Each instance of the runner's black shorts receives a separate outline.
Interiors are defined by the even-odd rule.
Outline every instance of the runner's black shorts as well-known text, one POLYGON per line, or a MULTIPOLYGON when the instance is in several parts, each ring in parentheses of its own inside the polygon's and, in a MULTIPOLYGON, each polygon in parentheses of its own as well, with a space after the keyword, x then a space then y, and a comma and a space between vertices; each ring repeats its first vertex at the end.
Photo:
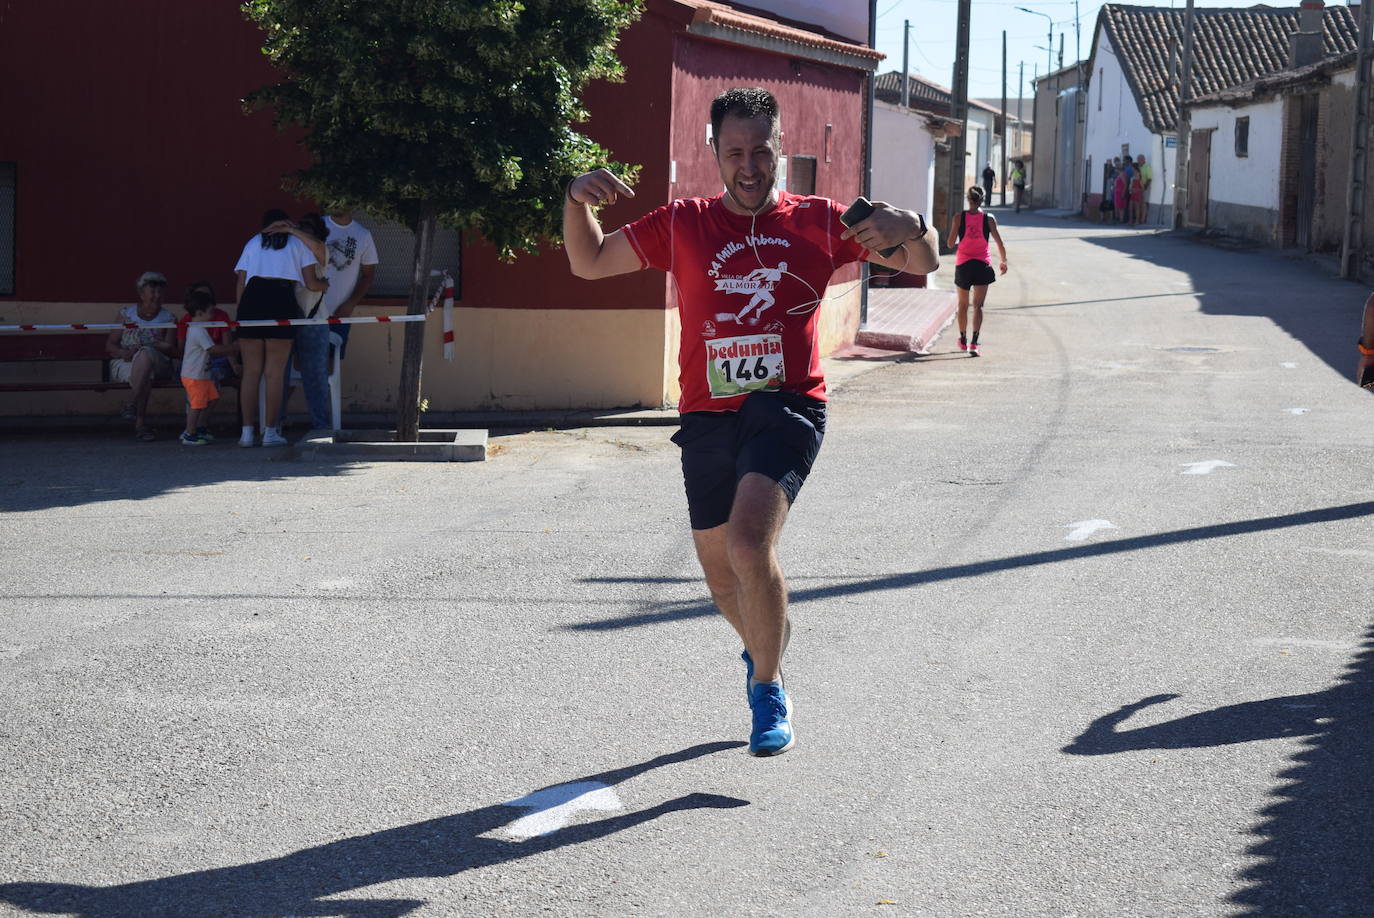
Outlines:
POLYGON ((957 288, 968 290, 975 286, 985 286, 996 282, 996 274, 990 263, 975 259, 961 263, 956 266, 954 282, 957 288))
POLYGON ((737 412, 689 412, 682 416, 680 430, 671 438, 681 449, 682 468, 692 530, 710 529, 728 522, 738 481, 751 471, 763 474, 781 486, 790 504, 795 501, 819 451, 826 427, 826 402, 795 393, 757 393, 748 395, 737 412))
MULTIPOLYGON (((236 318, 240 321, 274 319, 298 319, 304 317, 295 296, 295 283, 291 280, 255 276, 249 280, 239 304, 236 318)), ((295 326, 255 326, 236 329, 238 338, 255 339, 293 339, 295 335, 295 326)))

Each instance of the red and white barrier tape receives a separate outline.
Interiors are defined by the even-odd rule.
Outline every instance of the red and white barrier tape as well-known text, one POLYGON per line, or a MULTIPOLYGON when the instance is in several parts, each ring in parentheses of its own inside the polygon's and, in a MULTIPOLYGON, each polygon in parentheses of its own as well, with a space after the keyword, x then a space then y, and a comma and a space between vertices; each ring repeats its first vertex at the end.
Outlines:
MULTIPOLYGON (((397 323, 423 321, 427 320, 427 315, 398 315, 394 316, 363 316, 286 319, 199 321, 187 323, 198 327, 215 328, 267 327, 316 325, 333 325, 375 323, 397 323)), ((43 331, 141 329, 163 329, 178 328, 178 323, 96 323, 0 325, 0 331, 43 331)))

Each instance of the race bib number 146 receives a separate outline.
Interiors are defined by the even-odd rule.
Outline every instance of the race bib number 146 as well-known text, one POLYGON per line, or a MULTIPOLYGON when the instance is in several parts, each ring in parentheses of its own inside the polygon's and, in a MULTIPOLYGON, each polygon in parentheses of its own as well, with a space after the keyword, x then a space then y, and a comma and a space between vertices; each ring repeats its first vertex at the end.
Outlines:
POLYGON ((706 342, 708 384, 712 398, 732 397, 755 391, 779 390, 785 379, 782 339, 779 335, 765 334, 712 340, 706 342))

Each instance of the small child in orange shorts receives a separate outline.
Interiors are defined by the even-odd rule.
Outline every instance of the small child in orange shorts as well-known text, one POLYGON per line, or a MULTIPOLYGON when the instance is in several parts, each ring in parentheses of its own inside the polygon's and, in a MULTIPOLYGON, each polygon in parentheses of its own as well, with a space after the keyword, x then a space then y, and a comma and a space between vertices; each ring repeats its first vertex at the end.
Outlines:
MULTIPOLYGON (((203 414, 212 402, 218 399, 220 393, 210 374, 210 357, 229 354, 234 348, 233 344, 215 345, 205 326, 188 325, 180 378, 187 395, 187 425, 179 440, 184 446, 208 446, 211 438, 199 432, 203 414)), ((187 310, 192 322, 210 321, 215 305, 211 296, 204 290, 193 290, 187 299, 187 310)))

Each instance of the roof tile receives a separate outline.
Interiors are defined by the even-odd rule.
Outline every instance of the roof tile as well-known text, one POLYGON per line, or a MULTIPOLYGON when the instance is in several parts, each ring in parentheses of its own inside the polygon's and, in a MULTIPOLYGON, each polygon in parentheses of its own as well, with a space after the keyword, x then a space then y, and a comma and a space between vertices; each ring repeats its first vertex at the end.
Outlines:
MULTIPOLYGON (((1290 37, 1299 30, 1299 7, 1277 8, 1258 6, 1249 8, 1195 9, 1194 56, 1190 79, 1190 97, 1209 96, 1289 67, 1290 37)), ((1106 4, 1102 9, 1100 20, 1138 102, 1146 125, 1153 133, 1173 131, 1177 120, 1179 95, 1175 70, 1179 70, 1186 10, 1106 4)), ((1334 56, 1355 50, 1358 37, 1356 20, 1347 6, 1327 6, 1323 13, 1323 55, 1334 56)))

